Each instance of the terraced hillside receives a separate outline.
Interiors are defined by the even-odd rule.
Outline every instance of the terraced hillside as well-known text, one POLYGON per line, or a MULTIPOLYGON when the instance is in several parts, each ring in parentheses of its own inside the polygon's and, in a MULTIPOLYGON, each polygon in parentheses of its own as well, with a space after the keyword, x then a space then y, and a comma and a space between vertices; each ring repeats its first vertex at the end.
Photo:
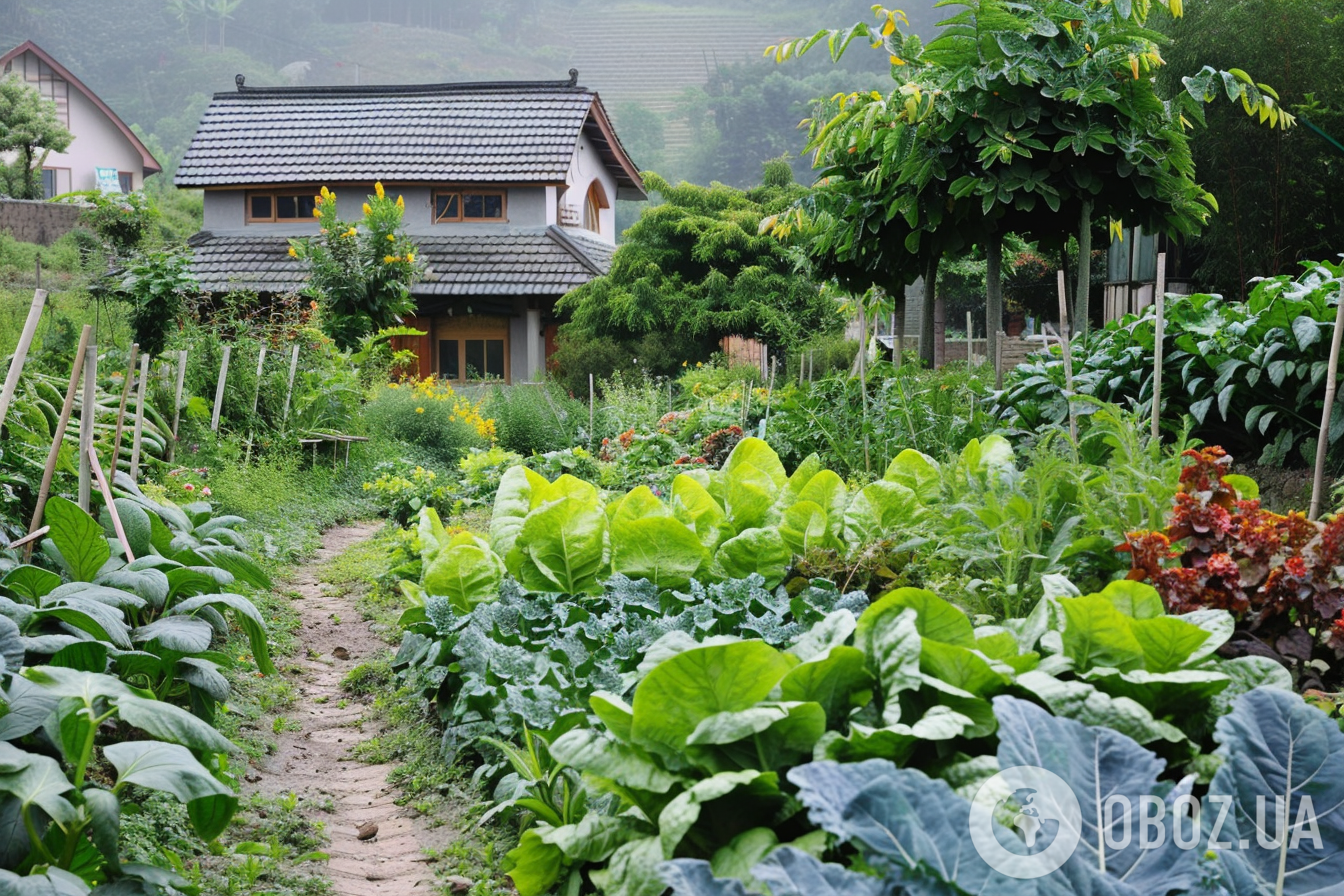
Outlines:
MULTIPOLYGON (((632 100, 662 114, 670 113, 686 87, 703 86, 715 66, 759 59, 765 47, 787 37, 811 31, 823 24, 807 13, 785 13, 766 16, 742 10, 629 3, 625 4, 588 3, 576 8, 563 25, 571 65, 579 70, 581 83, 600 92, 610 108, 632 100)), ((669 122, 666 131, 667 148, 673 152, 688 145, 690 133, 682 122, 669 122)))

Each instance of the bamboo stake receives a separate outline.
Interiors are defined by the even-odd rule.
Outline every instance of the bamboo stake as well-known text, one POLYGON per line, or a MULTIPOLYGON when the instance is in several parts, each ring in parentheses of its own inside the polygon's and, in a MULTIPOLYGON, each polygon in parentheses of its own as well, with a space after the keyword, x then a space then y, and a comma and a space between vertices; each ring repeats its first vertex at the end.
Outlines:
POLYGON ((967 361, 968 368, 974 366, 974 356, 973 325, 972 312, 967 311, 966 315, 967 361))
POLYGON ((38 288, 34 294, 30 309, 9 367, 3 389, 0 393, 0 428, 2 428, 30 348, 48 293, 38 288))
POLYGON ((859 362, 859 375, 861 386, 863 425, 863 441, 865 465, 865 471, 871 473, 870 446, 868 428, 868 398, 866 390, 866 361, 868 338, 866 311, 864 305, 860 303, 859 312, 861 335, 859 362))
POLYGON ((590 447, 596 445, 594 429, 594 376, 591 372, 588 376, 589 394, 589 429, 588 433, 589 437, 590 447))
POLYGON ((88 457, 95 475, 100 491, 113 524, 115 532, 125 552, 125 558, 128 563, 135 561, 135 556, 128 541, 106 478, 103 473, 99 459, 95 448, 91 445, 88 450, 88 457))
POLYGON ((224 346, 222 360, 215 396, 214 406, 212 411, 211 430, 217 432, 221 412, 229 362, 231 354, 231 346, 224 346))
POLYGON ((1151 439, 1157 441, 1160 436, 1160 421, 1165 321, 1164 315, 1166 276, 1166 253, 1159 253, 1157 259, 1157 278, 1155 286, 1156 323, 1155 334, 1153 389, 1153 400, 1151 426, 1151 439))
POLYGON ((1077 438, 1077 425, 1076 414, 1073 403, 1074 386, 1071 347, 1071 335, 1069 325, 1067 296, 1064 272, 1062 268, 1058 272, 1058 282, 1060 317, 1060 331, 1066 382, 1066 399, 1068 403, 1069 422, 1071 438, 1076 442, 1077 438))
POLYGON ((771 367, 766 406, 761 428, 761 438, 764 439, 769 422, 772 400, 773 390, 775 383, 777 371, 777 366, 778 357, 771 358, 771 367))
MULTIPOLYGON (((85 356, 93 327, 87 323, 82 330, 64 400, 51 447, 45 465, 32 520, 28 530, 29 534, 35 532, 41 525, 55 469, 73 408, 75 396, 83 369, 85 356)), ((31 556, 31 543, 26 553, 31 556)))
POLYGON ((259 350, 256 374, 256 381, 251 409, 251 417, 245 457, 245 463, 250 463, 250 457, 255 437, 255 417, 257 410, 267 348, 263 345, 259 350))
POLYGON ((149 370, 149 364, 150 358, 148 354, 142 354, 140 360, 140 371, 137 386, 137 399, 130 468, 130 474, 132 481, 138 482, 140 455, 141 457, 146 392, 149 370))
POLYGON ((130 348, 127 373, 123 386, 118 409, 116 427, 110 469, 110 475, 115 477, 119 460, 119 456, 124 426, 124 418, 129 396, 134 380, 139 348, 138 343, 133 343, 130 348))
POLYGON ((1006 334, 999 330, 998 337, 995 341, 995 356, 994 361, 995 369, 996 389, 1002 390, 1003 386, 1003 366, 1002 359, 1004 343, 1006 339, 1006 334))
POLYGON ((299 346, 296 342, 292 347, 287 389, 282 416, 282 423, 287 423, 299 356, 299 346))
POLYGON ((1337 387, 1337 375, 1342 336, 1344 336, 1344 286, 1342 284, 1332 339, 1327 371, 1326 391, 1316 454, 1312 496, 1309 513, 1311 519, 1317 519, 1319 514, 1324 485, 1324 473, 1328 443, 1330 424, 1337 387))
POLYGON ((174 411, 171 436, 167 448, 167 460, 171 463, 175 457, 175 449, 178 438, 183 389, 188 355, 188 350, 179 350, 178 355, 178 361, 175 384, 174 411))
POLYGON ((96 400, 97 348, 96 344, 90 344, 86 351, 84 362, 82 404, 81 402, 79 441, 80 448, 78 486, 78 503, 81 509, 88 513, 90 508, 91 492, 91 474, 88 451, 92 446, 97 413, 96 400))

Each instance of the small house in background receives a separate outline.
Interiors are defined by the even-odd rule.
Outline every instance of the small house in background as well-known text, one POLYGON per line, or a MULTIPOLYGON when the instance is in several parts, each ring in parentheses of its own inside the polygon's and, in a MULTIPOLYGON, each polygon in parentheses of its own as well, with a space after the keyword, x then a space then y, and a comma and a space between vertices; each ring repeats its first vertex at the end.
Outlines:
POLYGON ((337 193, 341 218, 357 221, 376 180, 391 194, 405 197, 404 225, 430 272, 411 288, 418 308, 407 324, 427 334, 419 338, 398 338, 396 346, 417 352, 421 375, 435 374, 452 382, 491 379, 515 382, 539 380, 554 349, 557 299, 609 269, 616 242, 615 199, 646 199, 640 174, 620 144, 598 94, 578 85, 575 70, 567 81, 323 87, 248 87, 239 75, 236 90, 215 95, 178 170, 178 186, 204 189, 204 228, 192 239, 194 272, 206 290, 219 294, 240 290, 279 295, 301 289, 307 274, 302 262, 288 256, 288 239, 318 234, 314 197, 324 185, 337 193))
POLYGON ((74 137, 67 151, 60 153, 52 152, 45 158, 42 171, 45 198, 69 192, 99 189, 129 193, 143 188, 145 178, 162 170, 158 161, 128 126, 83 83, 31 40, 0 56, 0 75, 17 77, 37 88, 41 94, 55 104, 58 118, 74 137))
POLYGON ((1103 313, 1105 322, 1117 320, 1127 314, 1136 314, 1154 303, 1157 275, 1157 258, 1160 251, 1167 254, 1165 294, 1189 295, 1196 290, 1179 243, 1162 236, 1145 233, 1141 227, 1125 227, 1120 238, 1112 238, 1108 251, 1103 313))

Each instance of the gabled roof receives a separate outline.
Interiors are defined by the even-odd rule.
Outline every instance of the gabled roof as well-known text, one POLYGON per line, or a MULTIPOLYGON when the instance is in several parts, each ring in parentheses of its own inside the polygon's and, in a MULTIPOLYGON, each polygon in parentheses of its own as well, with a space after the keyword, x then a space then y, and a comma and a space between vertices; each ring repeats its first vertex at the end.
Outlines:
MULTIPOLYGON (((413 286, 412 293, 419 297, 444 296, 558 296, 608 271, 615 247, 554 226, 498 234, 416 237, 420 258, 430 267, 429 277, 413 286)), ((224 234, 201 231, 189 241, 194 254, 192 269, 204 290, 219 293, 240 289, 274 293, 300 290, 307 276, 304 263, 289 256, 286 236, 224 234)))
POLYGON ((644 198, 644 187, 636 168, 621 146, 597 93, 577 85, 576 70, 568 81, 522 82, 483 82, 433 85, 253 88, 237 76, 238 90, 215 94, 176 174, 176 184, 186 187, 365 182, 377 179, 393 182, 480 182, 564 185, 580 134, 588 135, 616 177, 620 198, 644 198))
POLYGON ((47 65, 60 77, 84 95, 116 126, 142 157, 143 173, 147 176, 161 171, 162 167, 149 150, 127 125, 95 94, 77 78, 45 51, 29 39, 0 57, 0 71, 8 63, 27 52, 31 52, 47 65))

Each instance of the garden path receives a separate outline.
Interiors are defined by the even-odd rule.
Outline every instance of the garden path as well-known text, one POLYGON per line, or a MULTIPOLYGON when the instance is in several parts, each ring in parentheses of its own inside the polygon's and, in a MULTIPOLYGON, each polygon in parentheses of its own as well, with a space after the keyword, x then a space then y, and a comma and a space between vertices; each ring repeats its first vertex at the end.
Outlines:
POLYGON ((305 653, 294 660, 300 671, 292 680, 298 693, 289 722, 277 737, 277 747, 249 782, 266 795, 298 794, 311 805, 330 801, 333 812, 315 811, 315 820, 325 822, 330 839, 327 873, 333 884, 333 896, 401 896, 432 892, 434 875, 425 848, 441 847, 454 835, 445 827, 431 829, 426 819, 413 809, 396 805, 398 791, 386 782, 393 765, 366 765, 351 756, 356 745, 380 733, 362 722, 366 707, 355 699, 345 703, 341 682, 348 671, 386 647, 358 611, 354 597, 320 581, 320 572, 325 563, 354 544, 374 535, 381 523, 360 523, 327 530, 317 555, 297 570, 291 585, 303 627, 299 634, 305 653))

